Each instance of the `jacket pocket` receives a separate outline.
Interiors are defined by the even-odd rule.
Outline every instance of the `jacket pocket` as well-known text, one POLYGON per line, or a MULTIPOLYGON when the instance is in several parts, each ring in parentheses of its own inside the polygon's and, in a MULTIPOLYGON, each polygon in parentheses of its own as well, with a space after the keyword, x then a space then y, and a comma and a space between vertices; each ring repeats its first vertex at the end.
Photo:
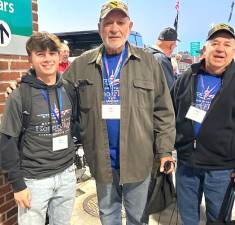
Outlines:
POLYGON ((144 80, 135 80, 133 81, 134 93, 134 104, 139 107, 144 108, 153 106, 153 94, 154 86, 153 82, 144 80))
POLYGON ((87 79, 83 80, 78 80, 78 84, 80 97, 80 106, 81 110, 87 110, 91 108, 92 108, 93 102, 95 97, 93 92, 94 88, 94 83, 91 81, 87 79))

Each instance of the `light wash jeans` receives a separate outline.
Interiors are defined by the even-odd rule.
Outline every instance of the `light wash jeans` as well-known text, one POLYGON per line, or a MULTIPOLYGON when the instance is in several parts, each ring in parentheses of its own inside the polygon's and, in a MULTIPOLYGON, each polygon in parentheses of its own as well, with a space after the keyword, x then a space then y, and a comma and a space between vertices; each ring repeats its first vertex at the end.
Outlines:
POLYGON ((215 221, 218 217, 223 199, 229 183, 231 179, 231 174, 233 171, 233 169, 221 170, 205 170, 205 169, 189 167, 182 162, 178 161, 176 172, 176 183, 177 199, 177 203, 182 222, 183 225, 198 225, 200 220, 200 207, 203 193, 204 193, 206 206, 206 216, 208 221, 215 221))
POLYGON ((62 172, 44 179, 25 179, 26 184, 31 193, 31 209, 25 209, 18 206, 18 225, 45 225, 45 221, 47 209, 48 210, 50 225, 69 225, 70 223, 73 208, 75 199, 76 185, 75 166, 73 165, 68 168, 62 172))
POLYGON ((96 183, 98 201, 100 217, 102 225, 121 225, 122 223, 121 213, 122 203, 122 198, 126 214, 127 225, 144 225, 140 222, 144 211, 147 199, 148 190, 150 179, 150 174, 143 182, 129 183, 121 185, 119 184, 120 178, 119 170, 113 170, 113 183, 107 184, 96 183))

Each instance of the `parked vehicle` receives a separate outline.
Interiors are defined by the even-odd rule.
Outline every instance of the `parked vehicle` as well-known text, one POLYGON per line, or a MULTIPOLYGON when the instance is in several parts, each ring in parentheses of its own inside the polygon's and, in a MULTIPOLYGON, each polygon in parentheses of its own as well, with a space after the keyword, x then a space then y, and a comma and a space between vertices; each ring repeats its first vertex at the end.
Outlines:
MULTIPOLYGON (((83 31, 67 32, 55 33, 60 39, 62 42, 66 42, 69 45, 70 49, 70 56, 73 57, 79 56, 81 54, 85 51, 91 49, 92 49, 98 46, 102 43, 102 40, 98 32, 98 30, 90 30, 88 31, 83 31)), ((144 46, 141 34, 137 32, 133 31, 132 31, 128 39, 130 43, 139 47, 144 47, 144 46)))

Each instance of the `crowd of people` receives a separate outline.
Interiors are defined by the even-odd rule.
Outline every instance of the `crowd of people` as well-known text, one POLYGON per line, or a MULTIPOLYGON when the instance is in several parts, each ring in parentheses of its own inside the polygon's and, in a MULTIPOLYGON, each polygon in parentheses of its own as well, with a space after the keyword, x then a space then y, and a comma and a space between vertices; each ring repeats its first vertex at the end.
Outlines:
POLYGON ((47 209, 51 225, 69 225, 75 198, 76 180, 74 162, 75 149, 72 139, 75 124, 79 123, 79 133, 91 174, 95 178, 100 218, 102 225, 122 225, 121 208, 124 203, 127 225, 143 225, 142 219, 145 209, 153 164, 159 161, 161 173, 171 174, 177 162, 176 179, 177 204, 183 225, 198 225, 200 220, 200 204, 204 193, 206 204, 206 216, 208 221, 217 221, 224 195, 231 180, 235 178, 235 155, 234 148, 235 112, 235 65, 233 60, 235 51, 235 32, 228 24, 218 24, 209 30, 201 61, 191 65, 187 71, 178 78, 171 61, 171 56, 178 40, 176 31, 169 27, 160 32, 155 46, 142 49, 129 44, 128 40, 133 24, 129 15, 127 4, 119 0, 110 0, 101 7, 98 28, 103 43, 98 48, 85 52, 71 63, 68 61, 69 47, 54 35, 46 32, 35 32, 27 42, 26 47, 31 68, 21 80, 19 86, 13 91, 8 89, 9 95, 0 128, 1 168, 8 172, 8 180, 12 185, 16 202, 18 206, 18 225, 44 225, 47 209), (23 94, 27 90, 31 103, 27 105, 23 94), (173 150, 177 150, 177 160, 172 157, 173 150))

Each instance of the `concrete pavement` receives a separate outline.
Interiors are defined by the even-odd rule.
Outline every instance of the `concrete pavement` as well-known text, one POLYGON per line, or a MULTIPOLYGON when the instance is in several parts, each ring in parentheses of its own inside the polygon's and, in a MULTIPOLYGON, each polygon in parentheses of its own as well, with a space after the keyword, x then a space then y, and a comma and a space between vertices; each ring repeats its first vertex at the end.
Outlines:
MULTIPOLYGON (((86 172, 84 176, 85 181, 77 183, 77 195, 73 212, 72 218, 71 225, 101 225, 98 214, 98 210, 96 194, 95 182, 93 178, 89 178, 89 172, 86 172)), ((159 214, 155 214, 150 217, 149 225, 181 225, 176 205, 172 204, 169 208, 159 214)), ((202 220, 200 225, 205 225, 205 216, 202 212, 202 220)), ((123 218, 123 225, 125 224, 125 218, 123 218)), ((202 211, 204 211, 204 207, 202 204, 202 211)), ((123 217, 125 214, 123 211, 123 217)))

